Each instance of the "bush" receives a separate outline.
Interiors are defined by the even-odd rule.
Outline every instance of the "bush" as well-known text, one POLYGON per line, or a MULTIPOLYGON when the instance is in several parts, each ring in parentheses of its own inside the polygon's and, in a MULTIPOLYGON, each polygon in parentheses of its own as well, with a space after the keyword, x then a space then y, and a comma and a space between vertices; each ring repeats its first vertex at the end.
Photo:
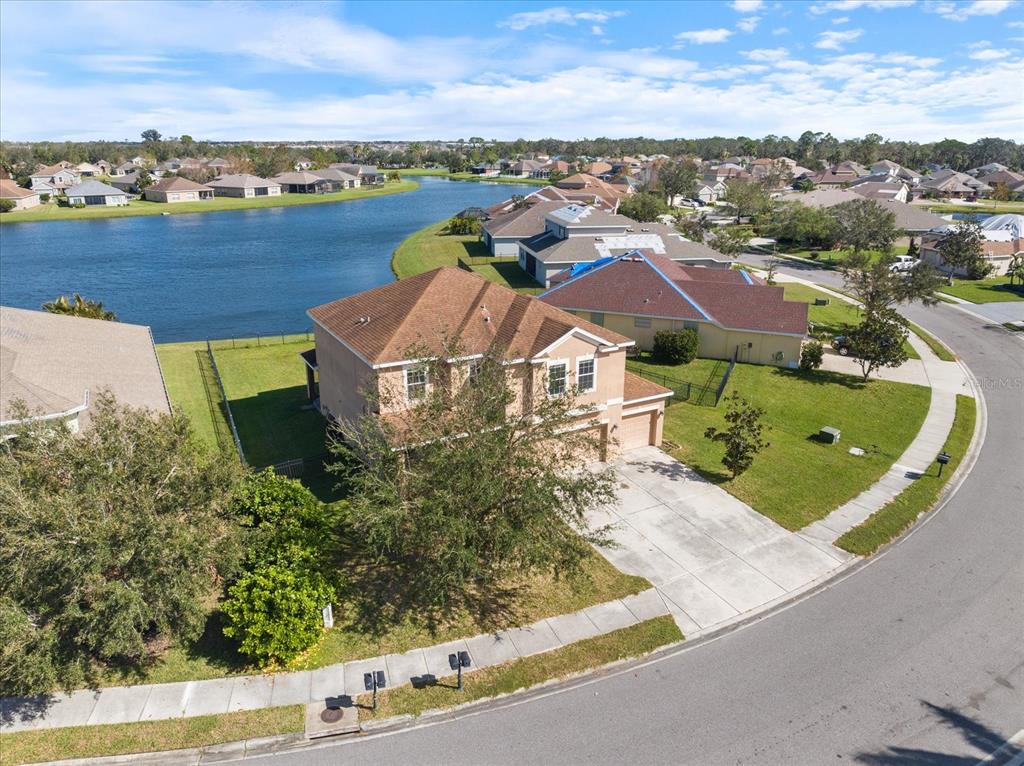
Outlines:
POLYGON ((809 257, 813 260, 818 260, 820 256, 819 252, 815 250, 809 253, 809 257))
POLYGON ((15 205, 14 200, 10 199, 0 199, 0 213, 4 213, 9 212, 14 209, 15 205))
POLYGON ((322 575, 292 569, 286 565, 271 564, 245 574, 230 587, 223 609, 227 622, 223 630, 224 634, 239 641, 239 651, 262 664, 275 662, 287 663, 314 644, 322 632, 321 610, 334 598, 333 590, 322 575))
POLYGON ((818 369, 823 362, 823 348, 822 343, 815 341, 811 341, 803 346, 801 350, 800 365, 800 369, 806 371, 812 371, 818 369))
POLYGON ((688 364, 696 358, 699 347, 699 337, 697 331, 692 329, 685 329, 680 331, 665 330, 656 332, 654 338, 653 353, 657 361, 668 364, 688 364))
POLYGON ((40 194, 40 201, 43 203, 48 203, 51 199, 51 195, 48 193, 44 193, 40 194))
POLYGON ((983 259, 978 259, 971 262, 966 269, 966 277, 971 280, 979 280, 983 279, 989 275, 994 267, 987 261, 983 259))
POLYGON ((480 221, 474 218, 460 217, 454 217, 449 220, 445 230, 449 235, 468 235, 479 234, 481 227, 480 221))

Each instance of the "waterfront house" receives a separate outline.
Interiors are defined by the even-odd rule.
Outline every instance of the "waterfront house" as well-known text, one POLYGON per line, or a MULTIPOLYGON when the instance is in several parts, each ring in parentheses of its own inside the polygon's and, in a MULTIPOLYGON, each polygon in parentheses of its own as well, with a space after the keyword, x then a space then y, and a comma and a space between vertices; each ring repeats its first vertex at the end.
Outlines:
POLYGON ((319 170, 312 170, 308 172, 315 176, 330 181, 334 190, 357 188, 361 186, 361 181, 359 177, 336 168, 326 168, 319 170))
POLYGON ((90 177, 102 174, 102 170, 94 164, 87 162, 77 163, 74 167, 75 172, 77 172, 80 177, 90 177))
POLYGON ((700 357, 737 360, 743 362, 793 367, 799 363, 801 344, 807 331, 808 303, 784 300, 782 287, 769 286, 744 270, 687 267, 661 255, 638 250, 602 260, 567 275, 539 298, 543 301, 633 339, 641 349, 652 350, 656 332, 691 329, 698 333, 700 357))
POLYGON ((4 329, 0 339, 0 429, 14 425, 22 416, 16 412, 16 403, 23 403, 31 418, 65 421, 74 432, 88 427, 91 404, 100 391, 109 390, 121 403, 163 414, 171 411, 151 333, 147 326, 62 315, 0 306, 0 325, 4 329))
POLYGON ((146 200, 155 202, 172 203, 209 200, 214 199, 214 190, 209 186, 195 182, 183 177, 171 176, 162 179, 151 185, 143 191, 143 195, 146 200))
POLYGON ((617 205, 617 200, 609 201, 587 190, 562 189, 557 186, 544 186, 524 195, 516 195, 492 206, 487 210, 489 217, 495 217, 510 212, 523 203, 528 204, 550 201, 560 201, 565 204, 574 204, 590 205, 609 212, 615 212, 617 205))
POLYGON ((551 201, 523 201, 522 206, 489 218, 482 225, 482 240, 494 256, 519 257, 519 242, 542 233, 545 229, 545 215, 566 206, 566 201, 559 199, 551 201))
POLYGON ((21 187, 12 179, 0 179, 0 199, 5 199, 13 201, 14 206, 13 210, 23 210, 32 208, 40 204, 40 197, 39 192, 21 187))
POLYGON ((111 169, 110 174, 112 176, 121 176, 141 170, 141 166, 131 162, 124 162, 111 169))
POLYGON ((351 163, 334 163, 329 165, 329 168, 339 170, 357 177, 360 181, 362 185, 371 185, 384 183, 385 179, 384 173, 380 172, 376 166, 351 163))
POLYGON ((129 204, 129 198, 126 192, 95 180, 88 180, 66 189, 65 193, 68 204, 72 206, 84 205, 89 206, 125 206, 129 204))
POLYGON ((61 194, 67 189, 79 182, 80 176, 77 171, 70 167, 70 163, 63 161, 50 166, 42 166, 30 175, 30 185, 32 189, 40 193, 47 193, 53 195, 61 194))
POLYGON ((139 193, 140 189, 138 184, 140 176, 144 171, 137 170, 130 173, 118 176, 111 177, 110 184, 113 187, 128 193, 135 194, 139 193))
POLYGON ((282 192, 300 194, 322 194, 336 190, 332 181, 319 175, 306 171, 293 171, 279 174, 271 180, 280 185, 282 192))
POLYGON ((919 187, 923 194, 944 198, 971 199, 986 195, 992 191, 992 187, 980 180, 968 174, 946 169, 938 171, 931 176, 922 180, 919 187))
POLYGON ((554 184, 560 189, 589 194, 600 197, 610 205, 616 206, 628 190, 616 187, 592 175, 584 173, 578 173, 558 181, 554 184))
POLYGON ((555 276, 571 268, 639 249, 666 257, 671 260, 689 265, 728 269, 732 261, 721 260, 720 254, 703 244, 688 240, 669 226, 657 223, 639 223, 625 216, 609 213, 594 207, 573 204, 545 213, 543 232, 519 241, 519 265, 526 273, 543 286, 548 287, 555 276))
POLYGON ((475 273, 447 266, 310 309, 308 313, 314 324, 315 347, 301 355, 307 367, 307 388, 325 416, 343 423, 373 411, 382 416, 398 416, 432 385, 421 361, 407 358, 410 348, 417 347, 439 356, 449 349, 445 341, 457 333, 464 358, 446 360, 452 373, 469 381, 474 364, 487 357, 505 366, 515 394, 514 412, 531 412, 531 403, 540 397, 561 395, 572 387, 578 391, 579 428, 592 428, 603 444, 601 459, 625 450, 660 443, 665 402, 673 393, 625 371, 626 349, 634 344, 629 338, 487 280, 475 273), (380 410, 365 391, 387 392, 380 410))
POLYGON ((249 174, 234 174, 232 175, 224 175, 209 182, 207 186, 214 189, 215 196, 219 196, 243 198, 251 198, 273 196, 279 196, 283 191, 278 183, 249 174))

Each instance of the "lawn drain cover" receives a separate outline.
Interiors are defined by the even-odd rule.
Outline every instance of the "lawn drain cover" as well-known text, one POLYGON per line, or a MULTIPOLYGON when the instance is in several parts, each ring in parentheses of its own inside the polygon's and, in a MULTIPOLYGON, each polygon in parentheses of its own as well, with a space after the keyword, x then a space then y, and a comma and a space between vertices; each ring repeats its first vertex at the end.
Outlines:
POLYGON ((334 708, 327 708, 320 713, 320 720, 326 723, 334 723, 340 721, 344 715, 344 711, 339 707, 334 708))

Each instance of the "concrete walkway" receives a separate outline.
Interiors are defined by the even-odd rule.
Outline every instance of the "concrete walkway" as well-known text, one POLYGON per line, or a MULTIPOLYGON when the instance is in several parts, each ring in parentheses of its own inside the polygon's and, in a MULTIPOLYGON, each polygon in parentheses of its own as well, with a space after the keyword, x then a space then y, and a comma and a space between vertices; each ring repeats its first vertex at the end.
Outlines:
POLYGON ((334 665, 311 671, 174 683, 113 687, 40 697, 3 699, 0 726, 2 732, 73 726, 120 723, 199 716, 319 701, 344 695, 355 696, 364 692, 363 673, 384 669, 389 687, 452 675, 447 659, 450 652, 469 651, 475 669, 501 664, 517 658, 554 650, 566 645, 669 614, 669 608, 654 588, 638 594, 520 627, 406 652, 334 665))
POLYGON ((589 521, 596 526, 610 525, 610 534, 617 546, 599 551, 618 569, 650 579, 662 596, 688 640, 786 599, 815 584, 855 557, 826 543, 788 531, 655 447, 633 450, 612 464, 620 483, 616 504, 592 512, 589 521))

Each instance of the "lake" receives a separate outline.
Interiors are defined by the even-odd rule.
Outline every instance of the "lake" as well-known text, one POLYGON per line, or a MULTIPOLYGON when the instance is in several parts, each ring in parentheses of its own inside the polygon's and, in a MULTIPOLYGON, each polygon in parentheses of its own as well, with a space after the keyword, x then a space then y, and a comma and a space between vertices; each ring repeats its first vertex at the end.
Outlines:
POLYGON ((312 325, 305 313, 307 308, 393 281, 389 258, 399 243, 410 234, 470 206, 487 207, 521 190, 514 186, 418 177, 421 187, 413 192, 348 202, 224 212, 95 220, 5 224, 0 227, 0 304, 35 309, 56 296, 76 292, 103 303, 123 321, 149 325, 157 342, 246 336, 305 331, 312 325))

